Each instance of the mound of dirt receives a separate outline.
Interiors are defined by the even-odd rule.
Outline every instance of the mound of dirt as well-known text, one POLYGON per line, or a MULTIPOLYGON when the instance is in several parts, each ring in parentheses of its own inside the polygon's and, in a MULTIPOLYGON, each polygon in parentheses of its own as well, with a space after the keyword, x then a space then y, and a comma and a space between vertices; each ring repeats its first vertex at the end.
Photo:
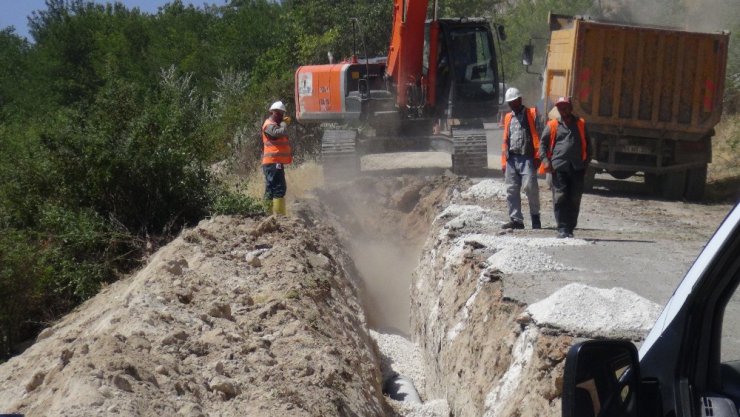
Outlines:
POLYGON ((357 298, 353 266, 330 228, 315 220, 317 216, 297 209, 293 218, 247 219, 220 217, 202 222, 156 253, 144 270, 109 287, 41 334, 37 342, 21 355, 0 366, 0 412, 20 412, 28 416, 41 415, 87 416, 93 415, 274 416, 382 416, 393 415, 381 393, 380 362, 376 347, 367 332, 364 315, 357 298))

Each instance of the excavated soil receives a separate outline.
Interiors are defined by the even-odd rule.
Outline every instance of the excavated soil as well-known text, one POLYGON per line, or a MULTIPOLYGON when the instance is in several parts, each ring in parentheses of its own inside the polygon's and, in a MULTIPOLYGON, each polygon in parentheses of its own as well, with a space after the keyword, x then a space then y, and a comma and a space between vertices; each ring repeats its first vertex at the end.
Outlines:
POLYGON ((218 217, 201 222, 155 254, 141 271, 109 287, 44 332, 28 350, 0 366, 0 411, 36 416, 138 415, 231 416, 559 416, 563 359, 571 342, 580 337, 622 337, 640 341, 678 280, 729 209, 729 205, 706 205, 652 201, 605 193, 585 195, 577 239, 556 240, 546 184, 542 183, 543 229, 503 233, 499 225, 508 219, 501 179, 474 180, 444 175, 392 177, 369 176, 326 185, 290 207, 288 218, 218 217), (382 394, 383 381, 397 372, 412 380, 424 404, 395 401, 382 394))

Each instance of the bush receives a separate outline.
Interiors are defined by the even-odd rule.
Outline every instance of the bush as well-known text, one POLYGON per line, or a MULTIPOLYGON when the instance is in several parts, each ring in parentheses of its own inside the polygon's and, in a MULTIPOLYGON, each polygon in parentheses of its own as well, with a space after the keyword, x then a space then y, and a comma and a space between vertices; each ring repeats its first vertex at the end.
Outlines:
POLYGON ((262 201, 237 191, 232 191, 220 188, 216 192, 210 210, 212 215, 244 215, 248 216, 260 214, 264 214, 264 207, 262 201))

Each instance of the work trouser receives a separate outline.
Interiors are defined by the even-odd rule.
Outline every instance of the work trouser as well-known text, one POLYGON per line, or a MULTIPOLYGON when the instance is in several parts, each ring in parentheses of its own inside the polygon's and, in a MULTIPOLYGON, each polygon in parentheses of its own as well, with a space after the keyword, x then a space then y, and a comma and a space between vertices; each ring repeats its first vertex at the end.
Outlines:
POLYGON ((533 158, 515 154, 510 154, 507 163, 505 171, 505 183, 507 186, 507 200, 510 219, 518 222, 523 223, 523 214, 521 208, 521 191, 523 187, 529 203, 529 210, 531 215, 535 216, 540 214, 539 188, 537 180, 537 174, 533 158))
POLYGON ((264 199, 268 201, 279 198, 283 198, 285 195, 287 190, 287 186, 285 178, 284 165, 282 164, 264 164, 262 168, 265 178, 265 188, 264 199))
POLYGON ((553 196, 554 214, 557 224, 558 230, 572 233, 576 227, 580 209, 581 200, 584 189, 585 170, 563 170, 552 172, 552 188, 553 196))

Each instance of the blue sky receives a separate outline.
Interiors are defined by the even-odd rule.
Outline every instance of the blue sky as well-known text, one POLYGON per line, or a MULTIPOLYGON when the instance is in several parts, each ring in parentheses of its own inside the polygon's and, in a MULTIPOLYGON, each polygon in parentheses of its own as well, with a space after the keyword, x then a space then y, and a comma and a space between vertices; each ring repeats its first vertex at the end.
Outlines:
MULTIPOLYGON (((46 9, 45 0, 0 0, 0 30, 14 25, 16 34, 29 38, 27 23, 27 18, 31 15, 33 11, 46 9)), ((156 13, 157 8, 171 2, 171 0, 120 0, 117 2, 125 4, 128 8, 138 7, 141 11, 149 13, 156 13)), ((224 4, 225 0, 200 0, 196 1, 190 0, 184 0, 183 3, 188 4, 192 4, 201 7, 205 4, 224 4)), ((98 0, 94 0, 95 3, 105 4, 114 1, 98 0)))

